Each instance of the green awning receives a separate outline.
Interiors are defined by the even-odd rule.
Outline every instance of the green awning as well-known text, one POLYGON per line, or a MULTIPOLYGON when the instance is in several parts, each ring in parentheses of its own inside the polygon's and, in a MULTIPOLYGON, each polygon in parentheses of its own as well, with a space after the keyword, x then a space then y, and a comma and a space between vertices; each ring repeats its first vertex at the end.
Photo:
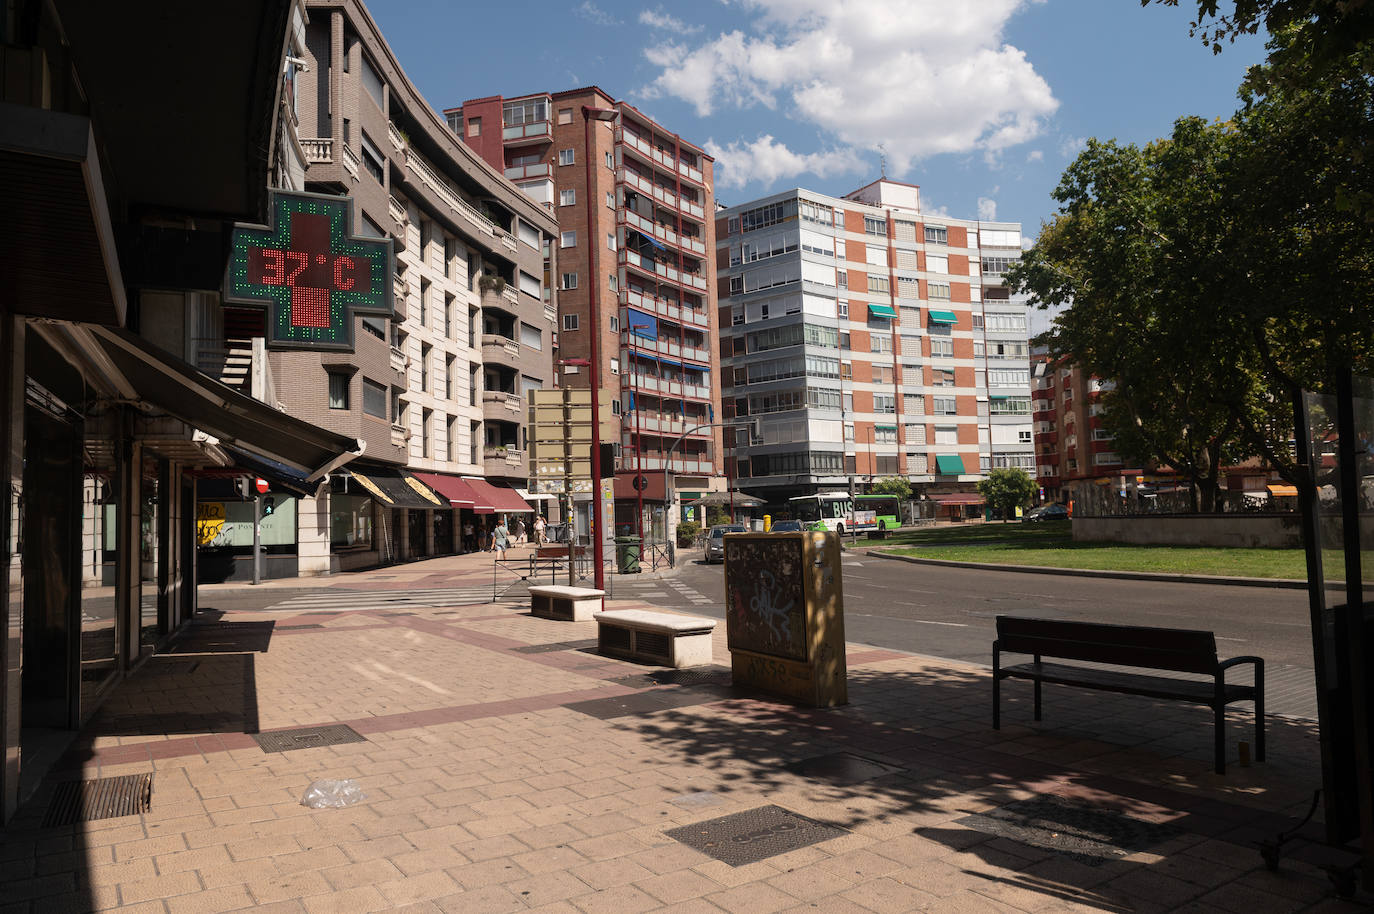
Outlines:
POLYGON ((957 317, 953 311, 947 311, 930 309, 928 312, 928 321, 933 322, 953 324, 957 323, 957 317))
POLYGON ((937 473, 941 475, 962 475, 965 471, 962 459, 959 455, 937 455, 937 473))
POLYGON ((896 311, 892 306, 884 304, 870 303, 868 306, 868 312, 870 317, 875 317, 892 318, 896 317, 896 311))

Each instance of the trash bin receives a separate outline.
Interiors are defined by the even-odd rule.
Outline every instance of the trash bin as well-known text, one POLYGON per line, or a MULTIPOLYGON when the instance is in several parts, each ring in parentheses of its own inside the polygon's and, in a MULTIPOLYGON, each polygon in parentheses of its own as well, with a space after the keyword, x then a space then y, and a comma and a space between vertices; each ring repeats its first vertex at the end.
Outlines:
POLYGON ((640 573, 640 543, 638 538, 633 536, 617 536, 615 540, 618 572, 622 574, 635 574, 640 573))

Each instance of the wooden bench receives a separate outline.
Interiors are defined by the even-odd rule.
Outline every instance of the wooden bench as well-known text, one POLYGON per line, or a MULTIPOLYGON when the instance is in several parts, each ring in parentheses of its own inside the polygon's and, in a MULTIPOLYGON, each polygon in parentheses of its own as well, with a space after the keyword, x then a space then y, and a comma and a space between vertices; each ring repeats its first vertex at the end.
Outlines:
POLYGON ((1225 707, 1232 702, 1254 701, 1256 760, 1264 761, 1264 662, 1260 657, 1242 656, 1219 662, 1213 632, 1000 616, 996 618, 997 638, 993 645, 993 727, 1000 730, 1000 689, 1003 678, 1030 679, 1034 684, 1034 720, 1041 720, 1041 683, 1052 683, 1160 699, 1193 702, 1211 707, 1215 718, 1214 751, 1216 773, 1225 774, 1225 707), (1211 676, 1210 680, 1176 678, 1066 664, 1042 663, 1042 657, 1048 657, 1211 676), (1254 665, 1253 685, 1226 684, 1224 671, 1243 662, 1254 665), (1004 651, 1033 655, 1033 662, 1002 667, 1000 653, 1004 651))
POLYGON ((529 587, 531 598, 531 611, 533 616, 564 621, 591 621, 595 612, 602 608, 605 592, 601 590, 560 585, 538 585, 529 587))
POLYGON ((599 653, 639 660, 647 660, 676 668, 707 664, 712 661, 711 635, 717 623, 714 619, 644 610, 614 610, 593 613, 598 625, 599 653))

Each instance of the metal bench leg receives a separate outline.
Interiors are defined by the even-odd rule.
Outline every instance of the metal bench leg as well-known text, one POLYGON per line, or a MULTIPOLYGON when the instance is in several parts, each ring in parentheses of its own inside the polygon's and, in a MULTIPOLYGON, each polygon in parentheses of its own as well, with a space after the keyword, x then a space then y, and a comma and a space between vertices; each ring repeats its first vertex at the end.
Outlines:
POLYGON ((1038 678, 1034 680, 1034 721, 1042 721, 1042 683, 1038 678))
POLYGON ((1256 693, 1255 704, 1255 735, 1256 761, 1265 761, 1265 716, 1264 693, 1264 672, 1263 661, 1256 664, 1254 681, 1256 693))
POLYGON ((994 641, 993 650, 993 663, 992 667, 993 685, 993 729, 1000 729, 1000 649, 998 643, 994 641))
POLYGON ((1226 770, 1225 723, 1225 716, 1226 710, 1224 704, 1214 705, 1215 728, 1214 741, 1215 769, 1216 773, 1224 775, 1226 770))

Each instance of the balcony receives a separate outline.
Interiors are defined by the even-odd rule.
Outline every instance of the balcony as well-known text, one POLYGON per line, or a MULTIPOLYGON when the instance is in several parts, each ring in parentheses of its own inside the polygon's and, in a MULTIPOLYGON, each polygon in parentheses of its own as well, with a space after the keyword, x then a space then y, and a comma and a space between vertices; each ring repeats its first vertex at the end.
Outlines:
POLYGON ((704 257, 706 249, 704 242, 695 237, 681 234, 669 227, 646 218, 634 212, 622 208, 618 211, 624 224, 667 245, 673 246, 690 253, 704 257))
POLYGON ((509 145, 517 144, 529 141, 551 141, 551 123, 545 120, 521 124, 504 126, 502 134, 503 141, 509 145))
POLYGON ((619 264, 632 266, 648 274, 654 275, 660 279, 675 283, 684 287, 704 292, 707 286, 705 278, 698 274, 687 272, 641 255, 631 250, 622 249, 616 253, 619 264))
POLYGON ((359 174, 360 162, 356 154, 346 145, 341 145, 342 161, 345 168, 353 179, 359 179, 359 174))
POLYGON ((616 171, 617 182, 633 188, 670 208, 675 209, 698 220, 703 220, 705 215, 703 207, 684 198, 621 165, 616 171))
POLYGON ((705 348, 683 345, 672 339, 651 339, 629 333, 621 333, 621 348, 626 350, 626 359, 630 350, 638 353, 660 355, 676 359, 684 359, 701 363, 705 366, 709 366, 710 356, 705 348))
POLYGON ((396 373, 404 375, 408 361, 403 350, 393 346, 390 349, 390 366, 396 373))
POLYGON ((484 446, 482 454, 484 474, 488 476, 496 476, 501 477, 518 476, 523 477, 528 475, 528 466, 526 462, 526 452, 513 447, 499 446, 484 446))
POLYGON ((643 392, 674 396, 680 398, 710 401, 710 388, 706 385, 688 383, 678 380, 661 378, 644 374, 632 374, 626 376, 625 383, 629 388, 643 392))
POLYGON ((504 174, 507 179, 512 180, 551 176, 551 166, 547 163, 539 163, 504 168, 504 174))
MULTIPOLYGON (((641 455, 641 464, 639 469, 648 470, 670 469, 677 473, 684 474, 688 473, 709 475, 714 473, 714 463, 708 459, 686 459, 674 457, 670 462, 662 457, 641 455)), ((630 454, 625 459, 632 469, 635 461, 634 455, 630 454)))
POLYGON ((404 136, 394 123, 389 121, 387 127, 388 137, 397 153, 402 153, 406 150, 407 143, 404 136))
MULTIPOLYGON (((491 408, 510 412, 516 417, 520 417, 523 413, 523 398, 512 392, 483 390, 481 396, 484 409, 491 408)), ((503 416, 507 421, 519 421, 503 416)))
POLYGON ((458 192, 430 166, 428 162, 411 148, 407 147, 405 151, 405 166, 417 180, 457 214, 461 216, 481 235, 494 238, 498 230, 491 221, 471 204, 464 200, 458 192))
POLYGON ((517 369, 521 368, 520 345, 517 340, 494 334, 483 334, 481 338, 481 349, 483 361, 504 365, 517 369))
POLYGON ((309 164, 333 164, 333 138, 300 138, 300 143, 305 154, 306 160, 309 164))
POLYGON ((615 134, 616 141, 633 150, 646 160, 667 169, 699 186, 704 187, 704 175, 700 169, 689 165, 666 150, 656 148, 646 139, 640 135, 623 127, 616 129, 615 134))
POLYGON ((697 309, 687 307, 631 289, 620 292, 620 305, 632 307, 653 315, 670 319, 684 325, 705 331, 709 329, 709 317, 705 308, 697 309))

